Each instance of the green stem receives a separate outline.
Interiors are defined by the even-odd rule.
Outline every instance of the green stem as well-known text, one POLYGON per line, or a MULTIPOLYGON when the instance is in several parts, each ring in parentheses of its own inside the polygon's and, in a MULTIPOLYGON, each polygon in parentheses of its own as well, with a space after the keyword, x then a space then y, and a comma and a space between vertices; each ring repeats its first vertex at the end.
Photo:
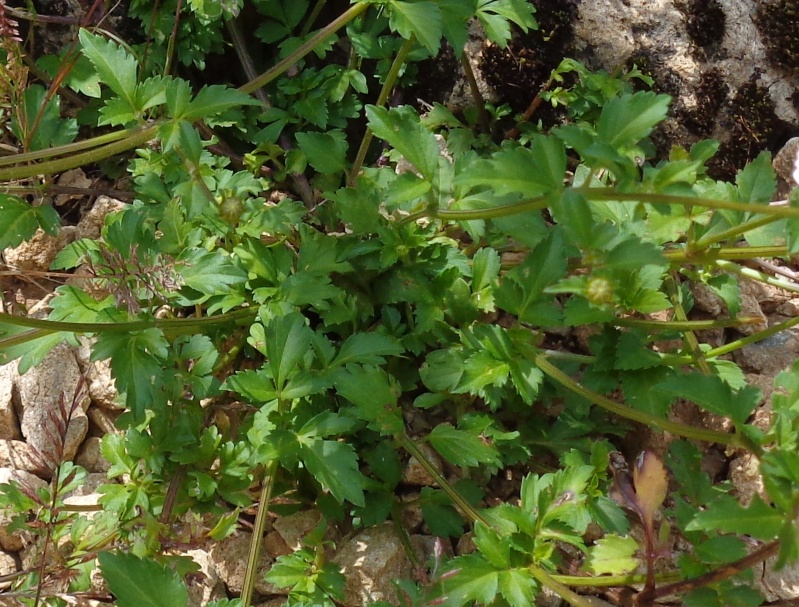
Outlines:
POLYGON ((799 217, 799 207, 777 206, 767 206, 763 205, 702 198, 651 193, 629 193, 619 192, 612 188, 597 188, 583 187, 575 189, 589 200, 601 201, 642 202, 653 204, 674 204, 688 207, 694 206, 762 214, 778 217, 799 217))
MULTIPOLYGON (((685 330, 682 336, 684 345, 691 353, 693 361, 703 374, 708 375, 713 374, 700 346, 699 341, 694 333, 690 330, 685 330)), ((674 314, 679 322, 687 322, 687 316, 681 302, 680 291, 676 275, 676 271, 672 270, 669 274, 665 282, 666 289, 674 310, 674 314)))
MULTIPOLYGON (((756 343, 799 324, 799 315, 781 323, 774 325, 756 333, 743 337, 728 344, 709 350, 705 355, 708 359, 724 355, 751 344, 756 343)), ((683 357, 680 357, 679 363, 684 363, 683 357)))
POLYGON ((745 260, 757 257, 765 258, 772 257, 787 257, 789 254, 786 246, 763 246, 761 247, 732 247, 715 249, 711 249, 694 253, 689 253, 682 249, 669 250, 663 253, 669 262, 673 264, 682 264, 686 262, 701 263, 711 263, 719 259, 733 260, 734 259, 745 260))
POLYGON ((429 217, 449 221, 463 221, 498 218, 535 210, 540 210, 546 208, 550 198, 546 196, 540 196, 510 204, 482 209, 456 210, 428 208, 422 211, 410 215, 399 221, 398 225, 408 224, 420 219, 429 217))
POLYGON ((142 145, 154 137, 159 125, 152 125, 142 130, 134 133, 119 141, 105 145, 92 150, 55 160, 51 160, 36 164, 12 167, 0 170, 0 181, 8 181, 32 177, 37 175, 57 173, 88 164, 95 163, 110 157, 142 145))
POLYGON ((253 527, 252 535, 247 560, 247 565, 243 582, 240 600, 242 607, 250 607, 254 590, 263 535, 266 525, 274 482, 278 463, 277 459, 272 459, 267 465, 261 491, 257 514, 253 527))
POLYGON ((317 0, 317 1, 312 10, 310 15, 306 19, 305 23, 300 33, 301 37, 303 37, 307 35, 321 12, 321 11, 326 3, 326 0, 317 0))
POLYGON ((692 331, 707 330, 717 328, 739 327, 743 325, 760 323, 761 319, 758 317, 743 316, 734 318, 724 319, 700 320, 682 320, 660 321, 644 319, 628 318, 614 318, 609 324, 620 327, 638 328, 647 329, 653 331, 666 331, 670 330, 685 331, 692 331))
POLYGON ((445 478, 441 475, 408 435, 404 433, 395 437, 397 444, 418 460, 420 464, 430 475, 433 479, 458 507, 464 516, 473 523, 479 521, 491 528, 491 526, 484 517, 459 494, 445 478))
POLYGON ((98 147, 134 136, 143 131, 153 132, 151 130, 153 125, 144 125, 109 133, 99 136, 66 145, 30 152, 0 158, 0 166, 18 165, 38 160, 44 158, 52 158, 56 156, 62 156, 89 149, 98 147))
MULTIPOLYGON (((405 41, 398 52, 391 66, 377 100, 375 105, 381 107, 387 102, 388 98, 398 79, 399 73, 415 43, 415 35, 405 41)), ((353 186, 362 167, 372 139, 372 133, 371 129, 367 127, 357 152, 350 174, 350 185, 353 186)))
POLYGON ((712 443, 716 443, 749 449, 750 447, 736 434, 731 434, 702 428, 698 428, 658 417, 616 402, 583 386, 571 378, 549 362, 544 355, 540 354, 534 358, 536 366, 549 377, 571 391, 585 398, 591 402, 619 416, 650 426, 656 427, 676 435, 712 443))
POLYGON ((142 321, 95 323, 60 321, 23 317, 5 313, 0 313, 0 322, 18 326, 44 330, 51 333, 61 331, 75 333, 100 333, 105 332, 124 333, 144 330, 151 328, 159 328, 167 332, 178 334, 188 334, 201 332, 209 327, 222 324, 228 324, 238 320, 254 318, 257 314, 257 308, 244 308, 229 313, 201 318, 169 319, 157 319, 142 321))
POLYGON ((738 275, 747 278, 784 289, 791 292, 799 292, 799 287, 796 283, 784 281, 754 269, 741 266, 732 262, 724 260, 715 260, 715 265, 721 269, 738 275))
MULTIPOLYGON (((591 587, 595 588, 628 586, 645 583, 646 575, 642 574, 606 575, 591 577, 571 575, 565 575, 551 574, 552 579, 564 585, 578 587, 591 587)), ((668 583, 678 581, 682 579, 679 573, 675 572, 669 573, 657 574, 655 578, 657 583, 668 583)))
POLYGON ((698 249, 703 249, 715 244, 733 239, 747 232, 770 224, 780 219, 773 216, 766 216, 760 218, 736 225, 716 234, 708 234, 700 238, 694 243, 694 247, 698 249))
POLYGON ((281 75, 317 47, 329 36, 364 12, 370 5, 365 2, 359 2, 351 7, 328 25, 321 29, 293 52, 270 69, 239 88, 242 92, 251 93, 267 84, 281 75))
POLYGON ((490 130, 490 117, 486 108, 484 99, 480 91, 475 75, 465 51, 461 55, 460 60, 461 66, 465 76, 473 99, 478 111, 478 117, 480 128, 482 132, 488 134, 490 130))
POLYGON ((541 568, 536 566, 530 566, 529 569, 531 574, 542 584, 552 590, 575 607, 592 607, 593 604, 586 598, 579 595, 566 586, 559 582, 552 576, 541 568))

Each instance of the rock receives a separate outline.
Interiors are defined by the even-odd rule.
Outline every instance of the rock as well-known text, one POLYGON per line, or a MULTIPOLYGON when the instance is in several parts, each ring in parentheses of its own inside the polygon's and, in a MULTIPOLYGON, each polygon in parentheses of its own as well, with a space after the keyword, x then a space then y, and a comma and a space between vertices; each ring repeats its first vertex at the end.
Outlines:
MULTIPOLYGON (((213 545, 208 553, 210 560, 221 579, 229 591, 235 594, 241 594, 247 563, 247 558, 251 537, 250 533, 237 533, 213 545)), ((257 571, 255 590, 263 594, 287 594, 287 590, 278 588, 263 581, 263 577, 268 571, 273 561, 262 545, 257 571)))
POLYGON ((754 343, 746 345, 734 353, 735 360, 744 370, 773 377, 782 371, 791 367, 796 361, 799 356, 799 337, 792 331, 787 330, 776 334, 754 343))
POLYGON ((280 536, 290 550, 293 551, 300 549, 302 545, 301 540, 321 521, 321 515, 318 511, 312 510, 305 510, 284 517, 280 517, 275 520, 273 524, 273 528, 280 536))
POLYGON ((75 226, 63 226, 56 237, 44 232, 41 228, 28 240, 21 243, 18 247, 6 248, 3 252, 3 256, 7 265, 14 270, 47 272, 60 251, 75 238, 75 226))
POLYGON ((52 475, 52 471, 47 462, 41 457, 25 442, 13 440, 0 440, 0 468, 9 468, 33 473, 42 478, 49 479, 52 475))
POLYGON ((65 344, 60 344, 48 353, 40 365, 31 369, 16 380, 18 395, 16 406, 22 433, 29 445, 44 455, 58 462, 73 459, 88 430, 88 419, 85 412, 89 405, 89 398, 82 386, 81 374, 72 349, 65 344), (67 413, 73 408, 68 423, 59 404, 60 399, 67 413))
POLYGON ((340 550, 333 559, 340 567, 342 572, 346 578, 345 597, 342 602, 346 607, 360 607, 374 601, 386 601, 397 605, 397 595, 391 580, 410 578, 412 571, 412 566, 397 532, 391 522, 382 525, 364 530, 349 540, 340 550))
MULTIPOLYGON (((408 461, 403 472, 402 481, 407 484, 418 486, 438 486, 428 472, 424 469, 419 461, 412 455, 408 461)), ((419 443, 419 447, 423 454, 438 472, 443 474, 443 466, 440 456, 430 446, 425 443, 419 443)))
MULTIPOLYGON (((27 493, 35 493, 47 486, 46 482, 30 473, 5 467, 0 469, 0 484, 8 484, 19 487, 27 493)), ((6 528, 13 518, 10 512, 0 511, 0 546, 5 550, 16 552, 20 550, 32 540, 30 532, 10 531, 6 528)), ((2 561, 0 557, 0 567, 2 567, 2 561)))
POLYGON ((104 435, 119 432, 115 425, 115 421, 121 411, 109 411, 103 408, 91 406, 86 413, 95 430, 100 432, 104 435))
POLYGON ((22 438, 16 414, 13 407, 13 399, 14 379, 17 375, 16 371, 17 361, 0 366, 0 439, 13 440, 17 440, 22 438))
MULTIPOLYGON (((58 177, 57 182, 60 187, 66 187, 77 188, 85 190, 91 187, 93 183, 92 179, 88 178, 85 173, 81 168, 67 170, 58 177)), ((84 198, 86 194, 78 194, 71 193, 67 194, 60 194, 55 196, 55 206, 61 206, 73 200, 79 200, 84 198)))
POLYGON ((775 156, 773 162, 773 166, 779 177, 787 182, 792 187, 799 186, 799 137, 793 137, 787 141, 781 149, 775 156))
POLYGON ((85 376, 88 383, 88 391, 93 404, 112 411, 124 411, 124 406, 119 400, 119 396, 112 373, 109 360, 91 361, 91 342, 90 338, 80 337, 81 346, 75 352, 78 364, 85 376))
MULTIPOLYGON (((16 562, 12 555, 4 551, 0 551, 0 581, 4 577, 17 572, 16 562)), ((0 582, 0 590, 4 590, 10 588, 14 580, 8 579, 10 580, 0 582)))
POLYGON ((212 600, 226 598, 225 587, 207 551, 202 549, 191 549, 183 554, 192 558, 200 567, 200 575, 190 575, 187 585, 189 594, 189 607, 202 607, 212 600))
POLYGON ((729 468, 729 476, 739 500, 744 506, 748 506, 755 495, 758 495, 768 503, 770 501, 765 491, 763 480, 759 470, 759 463, 756 457, 749 452, 731 461, 729 468))
POLYGON ((774 566, 777 556, 766 559, 762 573, 758 567, 754 582, 754 587, 763 594, 767 602, 788 601, 799 599, 799 563, 789 564, 779 571, 775 571, 774 566))
POLYGON ((107 215, 113 212, 121 210, 128 206, 123 202, 104 195, 98 197, 90 210, 83 215, 76 227, 76 239, 85 238, 95 240, 99 238, 107 215))
POLYGON ((91 473, 105 473, 110 469, 111 465, 102 455, 101 450, 101 443, 102 439, 98 437, 89 437, 84 440, 75 458, 75 463, 81 466, 91 473))

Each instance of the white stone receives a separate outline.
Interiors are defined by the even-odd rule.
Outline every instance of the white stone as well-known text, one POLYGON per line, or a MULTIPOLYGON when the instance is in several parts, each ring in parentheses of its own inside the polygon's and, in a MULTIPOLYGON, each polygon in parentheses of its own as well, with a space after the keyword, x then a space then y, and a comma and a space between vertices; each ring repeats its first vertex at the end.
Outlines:
POLYGON ((13 407, 13 402, 14 380, 17 375, 16 371, 17 361, 0 366, 0 439, 15 440, 22 438, 16 414, 13 407))

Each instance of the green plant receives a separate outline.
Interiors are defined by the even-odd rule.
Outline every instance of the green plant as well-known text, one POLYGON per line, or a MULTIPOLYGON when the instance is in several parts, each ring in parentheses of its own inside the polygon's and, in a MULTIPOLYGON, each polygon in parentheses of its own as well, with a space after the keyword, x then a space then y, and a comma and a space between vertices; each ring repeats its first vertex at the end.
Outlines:
MULTIPOLYGON (((588 604, 573 588, 644 585, 636 599, 641 606, 678 591, 693 605, 758 604, 743 570, 775 553, 781 565, 796 557, 796 370, 781 375, 772 428, 764 432, 748 422, 762 395, 724 355, 796 324, 795 319, 712 349, 697 339, 700 329, 741 326, 739 276, 797 290, 793 284, 743 267, 741 259, 785 257, 797 251, 796 206, 769 206, 777 184, 766 153, 738 173, 735 184, 710 180, 704 167, 719 145, 707 140, 654 162, 648 136, 667 114, 669 97, 633 90, 628 81, 641 75, 593 73, 571 60, 554 72, 546 100, 568 106, 571 121, 547 131, 527 125, 518 141, 495 141, 439 104, 422 117, 411 106, 385 107, 408 62, 436 53, 443 38, 460 53, 470 17, 479 19, 495 44, 507 43, 511 25, 535 27, 530 5, 517 0, 357 3, 314 34, 307 3, 257 2, 265 19, 255 35, 281 46, 278 64, 237 90, 213 83, 197 90, 165 68, 176 49, 200 48, 198 29, 174 36, 165 16, 147 64, 117 44, 83 28, 79 45, 105 88, 96 123, 122 129, 68 145, 57 103, 28 88, 41 130, 16 130, 27 151, 0 161, 0 180, 29 179, 136 149, 130 168, 136 201, 107 219, 100 239, 76 241, 61 252, 52 268, 66 271, 83 264, 109 296, 97 300, 76 286, 59 286, 48 320, 0 314, 1 348, 24 369, 36 364, 52 346, 79 333, 94 336, 93 358, 109 359, 126 411, 103 441, 103 454, 112 465, 100 505, 115 531, 99 543, 97 530, 71 519, 58 523, 78 547, 58 567, 99 566, 119 604, 185 604, 185 589, 179 579, 192 564, 165 554, 175 544, 222 538, 236 529, 238 509, 254 502, 250 488, 261 483, 252 537, 260 538, 276 495, 317 507, 328 524, 363 526, 398 519, 403 454, 414 456, 436 482, 417 498, 427 525, 436 535, 457 537, 471 528, 476 551, 436 562, 421 582, 399 585, 404 605, 531 604, 545 586, 576 606, 588 604), (693 440, 715 443, 758 456, 772 504, 757 498, 747 507, 699 472, 699 452, 693 440), (628 470, 615 448, 637 422, 680 438, 659 456, 648 451, 628 470), (702 282, 724 299, 730 318, 692 321, 689 284, 702 282), (678 398, 729 420, 731 433, 669 419, 678 398), (522 470, 514 500, 487 508, 485 489, 500 470, 522 470), (584 325, 595 327, 585 351, 553 347, 554 336, 584 325), (654 572, 663 547, 675 533, 691 545, 664 574, 654 572), (420 447, 423 442, 439 454, 452 474, 443 476, 420 447), (669 498, 661 456, 676 481, 669 498), (742 534, 764 542, 748 554, 742 534), (347 44, 329 39, 347 25, 347 44), (669 339, 683 342, 672 351, 661 347, 669 339), (234 146, 245 155, 218 153, 234 146), (643 543, 630 532, 640 524, 643 543)), ((341 578, 325 557, 321 525, 298 552, 280 559, 269 580, 290 589, 289 604, 330 604, 340 597, 341 578)), ((54 210, 18 199, 12 183, 0 202, 0 243, 12 245, 59 224, 54 210)), ((239 8, 192 5, 191 20, 219 30, 239 8)), ((21 576, 16 596, 36 605, 51 569, 43 559, 38 576, 21 576)), ((242 597, 222 604, 250 605, 260 542, 252 542, 242 597)), ((45 506, 8 486, 4 498, 21 512, 45 506)), ((234 37, 242 62, 256 65, 243 43, 234 37)))

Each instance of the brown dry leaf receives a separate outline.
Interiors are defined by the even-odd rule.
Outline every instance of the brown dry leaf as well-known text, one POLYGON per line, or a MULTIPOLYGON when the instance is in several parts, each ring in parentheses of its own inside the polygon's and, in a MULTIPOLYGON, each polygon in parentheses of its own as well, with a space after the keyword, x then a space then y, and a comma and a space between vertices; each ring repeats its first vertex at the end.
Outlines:
POLYGON ((668 487, 668 481, 666 469, 658 456, 650 451, 642 451, 637 458, 633 473, 633 479, 638 507, 644 522, 651 522, 665 499, 668 487))

